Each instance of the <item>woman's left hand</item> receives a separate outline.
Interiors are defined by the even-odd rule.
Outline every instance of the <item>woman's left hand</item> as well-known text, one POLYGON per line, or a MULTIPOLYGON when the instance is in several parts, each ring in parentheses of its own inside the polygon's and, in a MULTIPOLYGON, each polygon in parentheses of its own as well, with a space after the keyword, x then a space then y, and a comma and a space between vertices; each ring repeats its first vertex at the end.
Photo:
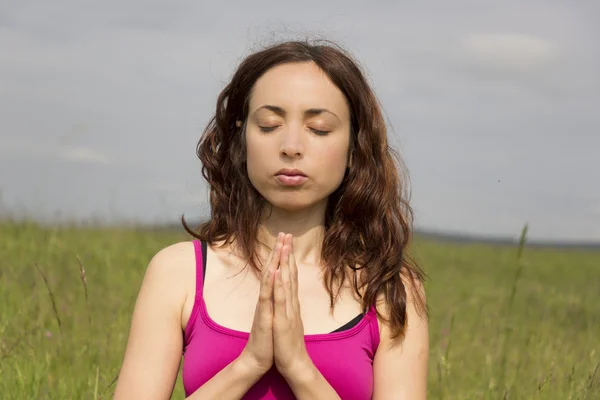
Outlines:
POLYGON ((281 254, 279 267, 276 271, 274 287, 274 316, 273 320, 274 360, 277 370, 287 379, 296 378, 312 368, 313 364, 307 352, 304 337, 304 331, 298 296, 298 273, 294 256, 292 234, 287 234, 284 239, 284 243, 281 254))

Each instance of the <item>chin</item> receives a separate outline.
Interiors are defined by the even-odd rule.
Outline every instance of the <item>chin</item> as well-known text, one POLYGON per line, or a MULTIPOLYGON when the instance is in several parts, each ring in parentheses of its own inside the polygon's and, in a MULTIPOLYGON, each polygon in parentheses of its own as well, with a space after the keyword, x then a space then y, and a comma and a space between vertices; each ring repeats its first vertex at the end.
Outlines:
POLYGON ((309 208, 315 204, 293 201, 270 201, 267 199, 271 205, 275 208, 286 211, 291 212, 298 212, 309 208))
POLYGON ((273 196, 265 196, 265 198, 273 207, 290 212, 297 212, 311 208, 319 205, 327 199, 315 198, 304 198, 304 196, 300 196, 296 193, 291 192, 285 195, 280 194, 273 196))

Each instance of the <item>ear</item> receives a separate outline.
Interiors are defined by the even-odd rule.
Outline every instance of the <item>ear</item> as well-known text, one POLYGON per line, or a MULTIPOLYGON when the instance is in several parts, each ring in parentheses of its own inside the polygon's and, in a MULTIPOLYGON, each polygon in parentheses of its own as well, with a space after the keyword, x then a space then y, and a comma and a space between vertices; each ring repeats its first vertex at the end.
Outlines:
POLYGON ((353 151, 352 151, 349 156, 347 167, 347 169, 348 169, 352 167, 353 157, 353 151))
POLYGON ((236 123, 236 127, 240 128, 242 126, 242 122, 241 120, 237 120, 236 123))

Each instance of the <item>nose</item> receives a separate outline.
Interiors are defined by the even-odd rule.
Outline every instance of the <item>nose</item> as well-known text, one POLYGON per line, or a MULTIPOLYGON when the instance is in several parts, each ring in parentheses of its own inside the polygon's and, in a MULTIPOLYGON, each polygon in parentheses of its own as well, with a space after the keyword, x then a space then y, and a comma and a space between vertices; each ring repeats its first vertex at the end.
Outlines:
POLYGON ((292 158, 297 158, 302 156, 304 152, 303 133, 301 128, 297 128, 293 126, 289 126, 281 132, 280 155, 285 156, 292 158))

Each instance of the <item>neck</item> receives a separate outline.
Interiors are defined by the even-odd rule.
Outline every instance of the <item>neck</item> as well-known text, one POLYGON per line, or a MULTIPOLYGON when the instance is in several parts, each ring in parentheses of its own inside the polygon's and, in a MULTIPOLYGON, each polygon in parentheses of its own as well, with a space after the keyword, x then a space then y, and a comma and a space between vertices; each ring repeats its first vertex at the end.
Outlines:
POLYGON ((320 258, 323 238, 325 230, 324 223, 326 204, 326 200, 312 207, 297 211, 290 211, 274 207, 269 207, 265 210, 263 219, 259 228, 258 239, 272 248, 275 243, 277 234, 280 232, 293 235, 294 257, 298 263, 307 264, 320 264, 320 258))

